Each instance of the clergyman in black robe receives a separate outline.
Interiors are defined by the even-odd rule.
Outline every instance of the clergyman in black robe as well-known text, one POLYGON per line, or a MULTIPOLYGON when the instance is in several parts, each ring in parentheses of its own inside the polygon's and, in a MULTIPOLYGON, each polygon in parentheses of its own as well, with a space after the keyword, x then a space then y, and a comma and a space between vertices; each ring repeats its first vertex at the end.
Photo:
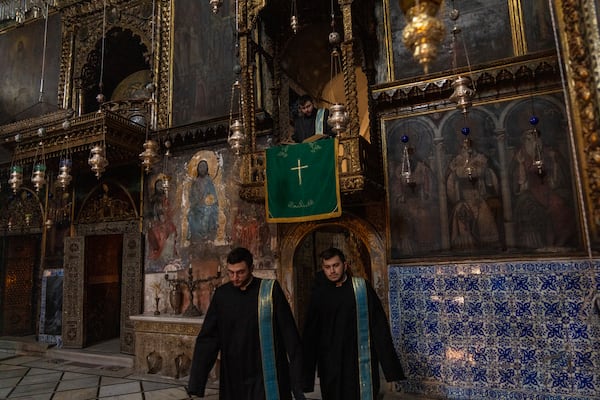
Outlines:
POLYGON ((312 98, 308 95, 302 95, 298 101, 298 115, 294 120, 294 131, 292 138, 296 143, 300 143, 310 138, 313 139, 318 137, 317 135, 324 135, 321 137, 331 137, 336 135, 327 121, 329 116, 329 110, 316 108, 312 98))
MULTIPOLYGON (((344 254, 338 249, 330 248, 321 253, 321 258, 323 271, 318 273, 316 283, 312 293, 303 333, 304 383, 303 388, 306 393, 314 391, 315 370, 317 370, 320 381, 322 400, 372 400, 363 393, 361 396, 360 384, 365 374, 359 373, 359 361, 357 315, 357 303, 352 279, 347 273, 347 265, 344 254)), ((392 341, 388 320, 380 300, 371 285, 363 280, 365 284, 368 309, 368 327, 371 343, 364 343, 370 346, 370 370, 372 387, 366 393, 372 393, 372 399, 376 398, 379 391, 379 363, 388 382, 404 380, 405 376, 392 341)))
MULTIPOLYGON (((259 321, 259 295, 262 279, 252 276, 252 255, 246 248, 236 248, 229 253, 227 260, 227 272, 230 278, 229 282, 217 288, 208 309, 200 332, 196 341, 187 389, 188 393, 203 397, 209 374, 220 351, 219 386, 219 398, 223 400, 262 400, 266 398, 265 386, 272 387, 266 384, 263 375, 263 367, 259 321)), ((289 305, 279 284, 274 280, 272 288, 272 334, 274 346, 274 363, 276 371, 276 386, 279 400, 292 400, 292 390, 297 398, 304 399, 301 388, 302 371, 301 362, 302 351, 299 334, 289 305)))

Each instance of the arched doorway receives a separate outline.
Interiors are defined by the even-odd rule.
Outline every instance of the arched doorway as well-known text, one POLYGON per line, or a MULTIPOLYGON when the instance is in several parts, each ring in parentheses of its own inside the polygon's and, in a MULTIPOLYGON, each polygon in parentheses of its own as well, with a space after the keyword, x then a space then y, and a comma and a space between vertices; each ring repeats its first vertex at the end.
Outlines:
POLYGON ((305 314, 315 276, 320 269, 320 253, 327 248, 336 247, 343 251, 349 264, 349 268, 351 276, 360 276, 372 281, 370 256, 368 250, 364 244, 354 233, 343 226, 337 225, 323 225, 305 235, 297 247, 294 256, 293 263, 295 267, 296 297, 298 305, 296 312, 296 319, 300 328, 304 325, 305 314))
POLYGON ((142 261, 142 238, 139 231, 139 216, 131 195, 122 185, 110 180, 104 180, 90 191, 83 201, 74 226, 76 234, 65 239, 65 261, 62 338, 64 348, 79 348, 86 347, 100 341, 119 338, 121 352, 134 354, 134 340, 133 323, 128 316, 140 314, 142 307, 143 278, 142 261))
POLYGON ((325 222, 319 221, 297 224, 286 225, 280 232, 281 254, 281 266, 279 279, 282 283, 300 327, 303 322, 304 310, 308 305, 307 303, 315 272, 319 266, 318 256, 319 252, 332 245, 343 250, 351 264, 352 273, 370 279, 386 310, 388 302, 387 297, 388 288, 387 267, 385 255, 385 243, 384 239, 374 226, 367 221, 345 212, 339 220, 325 222))

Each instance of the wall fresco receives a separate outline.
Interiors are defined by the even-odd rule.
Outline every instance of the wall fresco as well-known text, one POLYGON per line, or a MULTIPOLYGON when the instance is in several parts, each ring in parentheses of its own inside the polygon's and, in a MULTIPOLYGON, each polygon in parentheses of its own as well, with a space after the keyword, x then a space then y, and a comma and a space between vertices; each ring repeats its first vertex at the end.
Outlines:
POLYGON ((471 110, 466 120, 459 111, 439 112, 387 121, 385 139, 387 162, 388 203, 390 214, 389 235, 391 259, 421 256, 476 254, 511 254, 535 251, 557 253, 573 252, 581 249, 577 210, 574 204, 574 186, 567 126, 562 100, 557 94, 481 106, 471 110), (409 146, 411 181, 408 185, 403 175, 403 148, 409 146), (535 116, 537 123, 532 125, 530 119, 535 116), (405 145, 402 140, 403 135, 409 139, 405 145))

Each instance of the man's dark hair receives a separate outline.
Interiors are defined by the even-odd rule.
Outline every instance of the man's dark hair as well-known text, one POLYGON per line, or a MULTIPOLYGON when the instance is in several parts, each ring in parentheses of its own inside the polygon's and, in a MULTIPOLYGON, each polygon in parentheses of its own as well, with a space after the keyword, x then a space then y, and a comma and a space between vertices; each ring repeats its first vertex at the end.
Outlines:
POLYGON ((307 94, 303 94, 305 95, 301 95, 298 100, 298 103, 300 106, 303 105, 307 102, 313 102, 313 100, 311 96, 307 94))
POLYGON ((345 263, 346 259, 346 258, 343 252, 339 249, 334 247, 331 247, 321 252, 319 256, 321 260, 327 260, 332 258, 336 256, 339 256, 340 260, 345 263))
POLYGON ((251 252, 247 249, 243 247, 237 247, 230 251, 227 257, 227 264, 236 264, 241 262, 245 262, 249 268, 253 268, 253 256, 251 252))

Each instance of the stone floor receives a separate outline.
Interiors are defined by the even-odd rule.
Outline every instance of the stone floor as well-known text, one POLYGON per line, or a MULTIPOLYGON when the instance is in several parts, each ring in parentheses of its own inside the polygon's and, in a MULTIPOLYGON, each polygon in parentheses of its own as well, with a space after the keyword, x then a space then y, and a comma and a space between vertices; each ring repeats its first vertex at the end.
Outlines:
MULTIPOLYGON (((55 349, 51 348, 39 350, 35 345, 25 343, 21 340, 14 341, 0 337, 0 399, 39 400, 77 400, 100 399, 137 400, 179 400, 196 398, 187 395, 184 388, 187 379, 162 379, 156 376, 135 374, 133 370, 133 357, 118 353, 118 342, 112 341, 80 350, 55 349)), ((426 400, 421 397, 404 394, 388 394, 384 399, 413 400, 426 400)), ((207 388, 205 400, 218 400, 218 391, 216 387, 207 388)), ((317 385, 317 391, 306 395, 309 400, 321 399, 317 385)))

